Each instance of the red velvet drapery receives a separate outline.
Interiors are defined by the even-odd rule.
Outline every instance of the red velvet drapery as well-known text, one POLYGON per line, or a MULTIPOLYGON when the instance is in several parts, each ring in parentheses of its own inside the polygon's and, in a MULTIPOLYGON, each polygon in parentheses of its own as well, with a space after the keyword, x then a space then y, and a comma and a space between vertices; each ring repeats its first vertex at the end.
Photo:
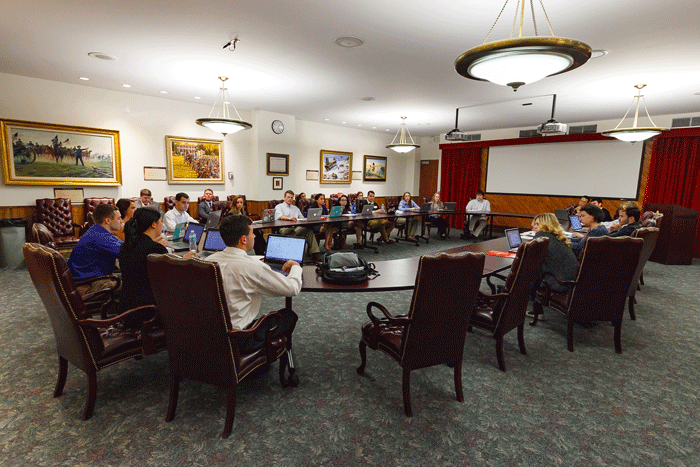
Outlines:
MULTIPOLYGON (((469 200, 475 196, 475 192, 479 189, 480 173, 480 158, 481 148, 476 147, 472 148, 442 148, 441 169, 441 197, 444 202, 450 201, 457 203, 456 209, 459 211, 464 210, 469 200)), ((463 218, 456 216, 450 216, 451 227, 462 229, 463 218)))
MULTIPOLYGON (((644 199, 645 203, 657 203, 674 204, 700 211, 700 131, 693 130, 670 131, 659 136, 653 144, 649 176, 644 199)), ((700 257, 700 221, 696 231, 694 251, 694 257, 700 257)))

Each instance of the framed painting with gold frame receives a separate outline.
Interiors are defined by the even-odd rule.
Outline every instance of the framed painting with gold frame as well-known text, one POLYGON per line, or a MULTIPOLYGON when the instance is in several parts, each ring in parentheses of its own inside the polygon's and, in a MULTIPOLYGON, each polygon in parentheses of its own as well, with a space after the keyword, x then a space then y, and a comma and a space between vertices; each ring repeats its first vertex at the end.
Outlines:
POLYGON ((363 181, 386 181, 387 157, 380 156, 364 155, 363 174, 363 181))
POLYGON ((325 184, 351 184, 352 159, 353 153, 349 152, 320 150, 320 183, 325 184))
POLYGON ((224 184, 223 140, 217 140, 171 136, 166 136, 166 152, 169 184, 224 184))
POLYGON ((6 185, 48 185, 71 186, 118 186, 122 184, 119 131, 85 127, 2 119, 0 123, 2 159, 4 181, 6 185))

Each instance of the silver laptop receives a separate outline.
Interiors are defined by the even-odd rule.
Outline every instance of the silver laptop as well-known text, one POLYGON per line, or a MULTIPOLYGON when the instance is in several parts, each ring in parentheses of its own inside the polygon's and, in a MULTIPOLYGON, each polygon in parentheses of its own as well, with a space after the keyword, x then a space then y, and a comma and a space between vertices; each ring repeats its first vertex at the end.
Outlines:
POLYGON ((218 228, 220 221, 222 212, 223 211, 220 210, 216 211, 211 211, 208 216, 205 228, 208 229, 218 228))
POLYGON ((274 221, 274 214, 275 210, 273 209, 268 209, 263 212, 262 222, 269 222, 274 221))
POLYGON ((264 261, 267 264, 275 271, 282 273, 282 266, 289 260, 293 260, 301 265, 303 262, 306 244, 305 238, 299 237, 293 237, 277 235, 269 235, 267 241, 267 246, 264 261))
POLYGON ((224 250, 226 246, 221 236, 219 229, 207 229, 206 233, 205 233, 203 242, 200 246, 198 253, 201 258, 205 258, 217 252, 224 250))
POLYGON ((361 215, 371 215, 374 209, 374 205, 372 204, 365 204, 363 207, 361 212, 358 213, 361 215))
POLYGON ((306 219, 309 220, 320 220, 322 215, 322 208, 309 208, 307 212, 306 219))
POLYGON ((514 228, 505 230, 505 235, 507 239, 509 246, 509 251, 516 251, 520 246, 523 242, 518 228, 514 228))

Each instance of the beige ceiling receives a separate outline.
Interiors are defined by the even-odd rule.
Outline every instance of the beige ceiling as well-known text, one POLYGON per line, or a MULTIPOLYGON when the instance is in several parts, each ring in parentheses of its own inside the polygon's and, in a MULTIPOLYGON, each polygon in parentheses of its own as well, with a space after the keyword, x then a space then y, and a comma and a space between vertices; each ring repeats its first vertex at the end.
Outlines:
MULTIPOLYGON (((413 135, 436 135, 454 129, 455 107, 462 107, 459 128, 464 131, 536 125, 549 118, 551 99, 532 97, 557 93, 556 119, 562 123, 620 119, 632 101, 634 83, 646 83, 646 101, 652 116, 700 112, 700 1, 680 0, 661 2, 657 0, 544 0, 555 34, 584 41, 594 49, 607 49, 609 54, 568 73, 525 86, 515 93, 509 88, 463 78, 454 71, 454 60, 464 51, 481 43, 502 7, 502 0, 467 1, 423 0, 275 0, 136 1, 132 0, 0 0, 0 72, 177 100, 213 104, 220 74, 228 76, 231 100, 241 110, 262 110, 293 115, 299 119, 393 133, 404 115, 413 135), (357 36, 366 42, 360 48, 344 49, 334 43, 336 37, 357 36), (90 58, 88 52, 101 52, 119 57, 111 63, 90 58), (234 52, 222 49, 223 44, 237 36, 241 41, 234 52), (361 101, 370 95, 375 101, 361 101)), ((489 40, 508 38, 515 10, 515 0, 511 1, 489 40)), ((540 36, 549 32, 537 0, 535 4, 540 36)), ((530 21, 525 35, 533 35, 530 21)))

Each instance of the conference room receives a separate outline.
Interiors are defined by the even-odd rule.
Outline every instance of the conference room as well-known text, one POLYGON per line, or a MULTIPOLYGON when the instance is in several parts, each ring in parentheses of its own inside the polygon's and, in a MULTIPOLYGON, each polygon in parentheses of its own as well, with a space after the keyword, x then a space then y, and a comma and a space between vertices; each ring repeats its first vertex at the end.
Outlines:
MULTIPOLYGON (((697 151, 697 71, 687 69, 697 52, 686 44, 695 3, 677 1, 663 10, 651 2, 636 2, 633 9, 598 1, 575 7, 551 0, 543 2, 555 32, 609 52, 568 72, 512 88, 461 77, 453 67, 456 57, 482 42, 502 6, 439 2, 430 6, 411 5, 381 4, 238 5, 209 2, 191 13, 186 5, 85 4, 9 5, 1 23, 9 38, 0 55, 0 120, 41 124, 28 130, 59 131, 71 148, 104 129, 118 144, 112 159, 113 179, 91 184, 28 173, 31 183, 15 184, 3 177, 0 218, 33 220, 37 200, 74 196, 71 213, 76 224, 85 222, 84 198, 131 198, 147 187, 163 209, 165 198, 188 192, 196 215, 196 200, 209 187, 220 200, 245 193, 250 212, 261 214, 269 201, 282 199, 284 191, 331 194, 375 191, 381 201, 409 191, 418 203, 437 191, 461 211, 480 188, 495 211, 533 215, 569 206, 585 194, 602 197, 612 214, 621 202, 631 200, 642 206, 658 204, 698 209, 695 155, 697 151), (172 172, 173 146, 187 151, 191 142, 215 141, 222 164, 203 181, 172 172), (638 124, 670 129, 645 142, 626 143, 600 135, 620 122, 641 83, 645 83, 638 124), (224 135, 197 124, 219 101, 220 76, 227 76, 228 97, 250 129, 224 135), (347 156, 347 180, 323 179, 328 155, 347 156), (566 135, 524 136, 552 117, 570 128, 566 135), (420 147, 403 154, 386 147, 400 141, 403 121, 406 141, 420 147), (360 37, 365 43, 348 49, 334 42, 344 36, 360 37), (475 139, 451 141, 444 136, 456 128, 475 139), (384 178, 364 168, 385 160, 384 178), (636 53, 649 40, 668 45, 636 53), (87 54, 100 51, 118 60, 100 60, 87 54), (51 37, 52 48, 37 44, 37 37, 51 37), (659 23, 676 25, 657 33, 659 23), (644 103, 654 121, 648 124, 644 103)), ((615 353, 613 326, 605 322, 574 330, 574 352, 567 351, 567 318, 548 308, 545 321, 524 328, 525 356, 514 331, 502 339, 506 371, 500 371, 493 337, 482 329, 466 334, 461 372, 465 402, 455 400, 454 369, 444 364, 411 373, 412 418, 404 414, 401 368, 386 355, 369 351, 363 377, 359 375, 361 327, 368 321, 367 302, 381 303, 393 314, 408 313, 414 289, 331 293, 305 291, 291 300, 299 319, 293 345, 298 387, 281 388, 275 362, 270 371, 257 370, 238 385, 236 417, 230 438, 220 440, 227 405, 225 391, 206 384, 183 380, 175 419, 164 422, 169 400, 169 359, 166 351, 113 365, 97 373, 97 400, 92 418, 81 421, 88 387, 84 373, 70 364, 62 397, 52 398, 57 376, 56 343, 48 316, 25 268, 0 269, 5 393, 0 441, 8 465, 182 463, 449 465, 470 464, 694 464, 699 457, 695 438, 698 398, 694 387, 698 359, 697 316, 698 245, 694 242, 689 265, 647 261, 632 321, 626 304, 621 334, 622 354, 615 353)), ((456 217, 446 241, 433 232, 429 242, 378 245, 378 252, 357 250, 368 262, 416 261, 418 256, 485 243, 460 239, 464 217, 456 217)), ((531 219, 496 217, 492 232, 501 239, 507 226, 529 231, 531 219)), ((489 40, 507 37, 515 10, 511 1, 489 40)), ((261 311, 283 308, 284 298, 264 298, 261 311)), ((540 35, 548 23, 535 3, 540 35)), ((631 126, 634 106, 622 126, 631 126)), ((492 293, 484 278, 479 290, 492 293)), ((82 154, 87 168, 96 162, 82 154)))

